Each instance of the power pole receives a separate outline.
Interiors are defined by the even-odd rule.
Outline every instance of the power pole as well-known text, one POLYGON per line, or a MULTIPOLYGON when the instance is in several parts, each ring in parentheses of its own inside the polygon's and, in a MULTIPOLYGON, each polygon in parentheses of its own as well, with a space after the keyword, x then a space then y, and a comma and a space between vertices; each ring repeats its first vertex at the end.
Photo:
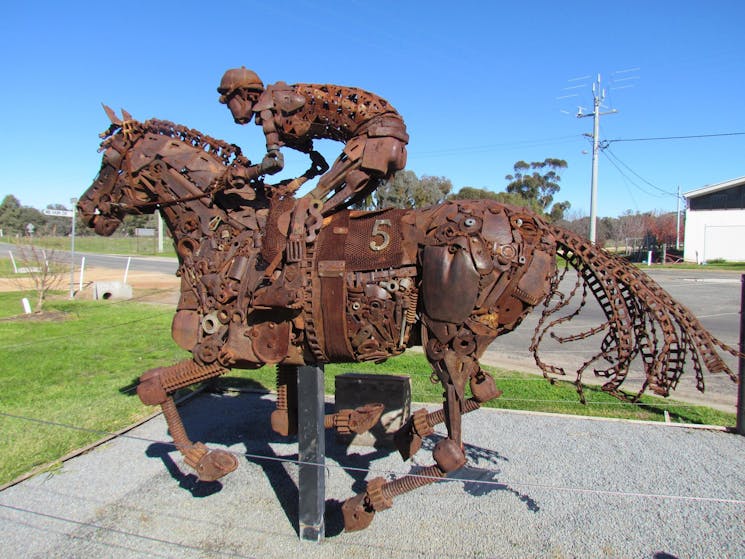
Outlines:
POLYGON ((579 118, 593 116, 593 132, 592 136, 593 144, 592 167, 590 210, 590 220, 589 239, 594 245, 596 242, 597 202, 598 157, 600 148, 599 135, 599 123, 601 115, 613 114, 619 111, 612 109, 606 112, 600 112, 601 105, 605 97, 605 91, 600 86, 601 78, 598 73, 596 83, 593 84, 593 113, 582 113, 582 107, 580 107, 576 116, 579 118))
POLYGON ((74 294, 74 274, 75 266, 74 262, 75 256, 75 245, 76 223, 76 208, 78 199, 74 197, 70 199, 71 207, 72 205, 71 218, 72 222, 71 237, 71 250, 70 254, 71 262, 70 283, 69 294, 69 298, 73 300, 74 294))
POLYGON ((676 250, 680 250, 680 230, 681 208, 681 196, 680 187, 678 184, 677 193, 677 210, 676 233, 676 250))

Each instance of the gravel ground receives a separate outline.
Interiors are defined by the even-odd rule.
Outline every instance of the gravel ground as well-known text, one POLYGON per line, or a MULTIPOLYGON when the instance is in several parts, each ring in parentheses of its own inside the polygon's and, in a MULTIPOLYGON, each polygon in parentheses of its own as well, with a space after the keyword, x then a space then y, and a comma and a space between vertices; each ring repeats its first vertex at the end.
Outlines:
MULTIPOLYGON (((480 410, 463 418, 470 467, 458 479, 435 484, 396 499, 393 508, 378 514, 369 529, 351 534, 342 531, 339 503, 364 488, 364 479, 407 472, 411 466, 387 450, 340 446, 328 435, 326 538, 320 545, 297 540, 297 467, 292 463, 256 458, 296 459, 297 444, 269 433, 267 417, 274 405, 271 397, 254 394, 228 395, 203 394, 183 405, 185 424, 194 438, 248 455, 237 470, 220 483, 199 483, 168 444, 164 420, 159 416, 128 433, 66 463, 53 473, 38 475, 0 493, 2 557, 169 557, 192 558, 215 557, 487 557, 657 557, 745 557, 745 437, 714 431, 618 421, 480 410), (374 472, 345 470, 338 466, 370 469, 374 472)), ((431 463, 432 440, 414 459, 420 466, 431 463)))

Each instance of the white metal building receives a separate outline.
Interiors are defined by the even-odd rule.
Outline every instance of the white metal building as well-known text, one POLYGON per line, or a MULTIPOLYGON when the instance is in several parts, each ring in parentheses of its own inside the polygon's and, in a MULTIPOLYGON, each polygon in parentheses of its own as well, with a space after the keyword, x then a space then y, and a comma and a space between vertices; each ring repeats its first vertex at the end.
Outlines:
POLYGON ((720 183, 707 186, 685 193, 686 205, 684 261, 700 263, 717 259, 723 259, 729 261, 745 261, 745 176, 720 183))

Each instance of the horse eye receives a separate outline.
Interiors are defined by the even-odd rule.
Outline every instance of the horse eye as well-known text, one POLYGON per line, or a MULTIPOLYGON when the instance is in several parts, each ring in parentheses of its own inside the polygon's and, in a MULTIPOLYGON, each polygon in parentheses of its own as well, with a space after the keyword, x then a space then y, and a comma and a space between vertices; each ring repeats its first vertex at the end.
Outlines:
POLYGON ((122 159, 122 155, 118 151, 113 148, 108 148, 104 154, 104 160, 112 166, 116 168, 120 167, 122 159))

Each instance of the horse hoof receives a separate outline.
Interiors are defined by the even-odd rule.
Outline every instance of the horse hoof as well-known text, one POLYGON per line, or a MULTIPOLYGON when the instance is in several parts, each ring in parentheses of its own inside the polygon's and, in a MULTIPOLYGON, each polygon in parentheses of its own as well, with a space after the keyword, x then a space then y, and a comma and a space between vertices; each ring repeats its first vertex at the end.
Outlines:
POLYGON ((439 468, 445 472, 451 472, 460 468, 466 464, 467 460, 461 447, 456 442, 451 439, 443 439, 437 443, 433 452, 433 456, 439 468))
POLYGON ((475 400, 479 403, 483 403, 490 400, 500 397, 503 393, 503 391, 496 387, 493 377, 487 373, 481 372, 482 373, 471 378, 470 383, 470 388, 475 400))
POLYGON ((368 431, 378 423, 384 409, 384 405, 380 403, 372 403, 356 408, 355 410, 343 409, 336 412, 333 417, 333 425, 339 434, 344 435, 348 435, 352 433, 359 434, 368 431))
POLYGON ((394 443, 401 456, 404 461, 408 460, 420 450, 422 443, 422 438, 410 429, 405 429, 405 426, 394 434, 394 443))
POLYGON ((407 460, 418 452, 421 447, 423 438, 428 436, 434 433, 434 429, 430 426, 427 419, 428 415, 428 411, 424 408, 414 411, 407 421, 394 435, 394 443, 404 461, 407 460))
POLYGON ((215 481, 235 470, 238 466, 238 459, 232 454, 223 450, 213 449, 200 459, 195 468, 199 478, 201 481, 210 482, 215 481))
POLYGON ((349 532, 361 530, 367 528, 371 523, 375 514, 375 510, 370 507, 366 500, 366 493, 362 493, 346 500, 342 506, 342 511, 345 531, 349 532))
POLYGON ((349 426, 350 431, 360 434, 368 431, 376 425, 379 421, 385 406, 381 403, 371 403, 357 408, 353 410, 350 417, 349 426))

